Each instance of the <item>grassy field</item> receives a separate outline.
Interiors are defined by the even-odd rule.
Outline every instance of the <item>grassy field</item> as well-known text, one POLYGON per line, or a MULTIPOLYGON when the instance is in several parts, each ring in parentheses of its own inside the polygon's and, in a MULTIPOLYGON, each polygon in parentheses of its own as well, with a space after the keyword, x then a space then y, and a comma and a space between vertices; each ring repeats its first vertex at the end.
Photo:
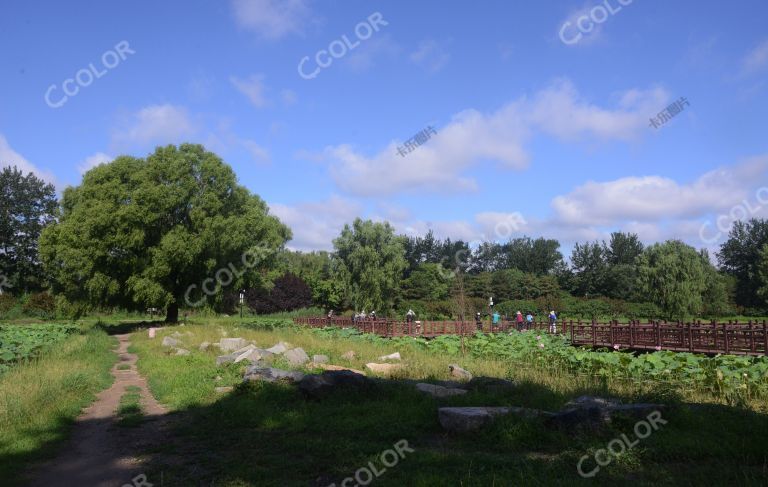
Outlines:
POLYGON ((115 360, 115 355, 111 351, 116 342, 103 331, 96 328, 42 349, 37 358, 10 368, 0 379, 0 479, 12 480, 30 462, 50 455, 67 435, 72 422, 93 399, 97 393, 110 385, 112 377, 109 371, 115 360))
MULTIPOLYGON (((395 342, 340 337, 291 328, 255 329, 240 327, 231 320, 222 319, 161 330, 161 336, 178 331, 191 356, 171 356, 160 346, 161 338, 149 339, 144 331, 133 336, 133 350, 139 354, 138 368, 147 378, 155 396, 175 412, 174 433, 163 448, 153 453, 147 478, 163 485, 207 485, 228 486, 259 485, 336 485, 372 461, 379 472, 383 470, 379 455, 405 439, 412 450, 395 467, 387 468, 372 485, 499 485, 555 485, 632 483, 646 485, 764 485, 768 474, 768 407, 764 399, 754 399, 737 408, 692 387, 674 387, 654 380, 630 381, 573 374, 539 366, 449 353, 432 353, 395 342), (241 384, 244 364, 215 367, 216 352, 197 352, 200 342, 216 342, 223 336, 246 338, 266 348, 282 340, 305 349, 308 354, 327 354, 334 364, 360 369, 381 355, 399 351, 407 365, 400 378, 427 380, 450 378, 447 365, 456 362, 476 375, 511 378, 521 386, 503 394, 475 393, 440 401, 421 395, 409 385, 394 380, 366 393, 341 392, 323 401, 306 401, 293 386, 261 383, 241 384), (582 470, 588 472, 596 466, 593 454, 624 433, 631 437, 635 422, 620 420, 601 433, 571 434, 549 429, 542 421, 505 417, 480 432, 466 435, 445 434, 437 421, 438 406, 520 406, 554 411, 581 394, 610 395, 628 402, 663 402, 672 408, 663 414, 667 424, 632 449, 620 455, 589 480, 579 477, 576 464, 586 455, 582 470), (188 462, 170 465, 163 462, 163 452, 181 452, 188 462), (215 386, 236 386, 232 393, 216 394, 215 386), (353 349, 359 358, 346 362, 340 355, 353 349)), ((278 360, 274 366, 289 368, 278 360)))

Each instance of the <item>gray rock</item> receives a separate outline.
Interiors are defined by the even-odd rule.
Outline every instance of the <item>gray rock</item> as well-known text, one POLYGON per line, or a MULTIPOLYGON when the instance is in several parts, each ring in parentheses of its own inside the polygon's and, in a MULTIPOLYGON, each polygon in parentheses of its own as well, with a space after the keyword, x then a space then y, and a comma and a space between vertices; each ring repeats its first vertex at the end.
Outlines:
POLYGON ((242 338, 222 338, 220 341, 220 348, 222 352, 233 352, 247 346, 249 344, 242 338))
POLYGON ((256 346, 252 344, 248 344, 248 345, 239 349, 234 351, 233 353, 239 355, 248 352, 257 348, 256 346))
POLYGON ((473 377, 466 385, 466 389, 474 391, 485 391, 497 393, 500 393, 517 388, 517 383, 504 379, 489 377, 473 377))
POLYGON ((505 407, 446 407, 438 409, 438 418, 441 425, 445 430, 460 433, 475 431, 493 422, 496 417, 503 415, 509 414, 510 409, 505 407))
POLYGON ((601 397, 584 395, 570 401, 565 405, 564 410, 590 408, 597 407, 595 408, 606 409, 611 408, 621 404, 620 400, 613 398, 605 398, 601 397))
POLYGON ((385 364, 371 363, 367 363, 365 366, 367 369, 375 373, 387 376, 390 376, 396 373, 402 369, 402 364, 385 364))
POLYGON ((162 346, 167 347, 178 347, 184 344, 173 337, 167 336, 165 337, 164 337, 162 342, 162 346))
POLYGON ((300 381, 304 378, 304 374, 300 372, 282 370, 273 368, 263 367, 259 364, 247 367, 244 377, 244 381, 257 381, 274 382, 279 381, 296 382, 300 381))
POLYGON ((211 348, 211 343, 209 342, 202 342, 199 347, 199 351, 206 352, 211 348))
POLYGON ((435 398, 443 398, 466 394, 468 391, 464 389, 443 387, 444 386, 425 383, 417 383, 415 388, 420 392, 430 395, 435 398))
POLYGON ((472 374, 458 365, 456 364, 452 364, 448 366, 451 373, 451 376, 458 379, 470 381, 473 377, 472 374))
POLYGON ((234 363, 238 363, 242 361, 247 360, 253 363, 261 361, 270 361, 274 354, 262 349, 254 348, 255 349, 248 350, 237 356, 234 363))
POLYGON ((329 362, 329 357, 326 355, 313 355, 312 362, 317 363, 325 364, 329 362))
POLYGON ((305 377, 299 382, 298 387, 304 396, 309 399, 321 399, 340 389, 353 390, 359 391, 368 389, 374 386, 374 382, 363 375, 347 370, 342 370, 338 371, 326 371, 318 375, 309 375, 305 377))
POLYGON ((548 426, 566 431, 583 430, 599 430, 611 422, 613 417, 620 415, 641 419, 645 418, 652 413, 665 410, 667 406, 660 404, 621 404, 620 400, 613 398, 607 398, 592 396, 580 396, 566 404, 563 410, 553 415, 547 422, 548 426))
POLYGON ((308 354, 301 348, 296 348, 291 350, 284 352, 284 356, 288 361, 290 365, 295 366, 300 366, 310 361, 308 354))
POLYGON ((216 393, 221 394, 232 392, 235 388, 231 386, 224 386, 222 387, 216 387, 215 390, 216 393))
POLYGON ((401 360, 401 356, 399 352, 395 352, 395 353, 388 355, 382 356, 377 359, 380 361, 385 361, 389 360, 394 361, 399 361, 401 360))
POLYGON ((274 354, 282 354, 288 350, 289 348, 286 343, 282 342, 279 342, 279 343, 272 347, 266 350, 274 354))
POLYGON ((232 363, 236 360, 237 356, 233 354, 227 354, 229 355, 218 356, 216 360, 216 365, 219 366, 228 363, 232 363))
POLYGON ((180 349, 177 349, 175 355, 180 356, 185 356, 190 355, 191 352, 188 350, 182 348, 178 348, 180 349))

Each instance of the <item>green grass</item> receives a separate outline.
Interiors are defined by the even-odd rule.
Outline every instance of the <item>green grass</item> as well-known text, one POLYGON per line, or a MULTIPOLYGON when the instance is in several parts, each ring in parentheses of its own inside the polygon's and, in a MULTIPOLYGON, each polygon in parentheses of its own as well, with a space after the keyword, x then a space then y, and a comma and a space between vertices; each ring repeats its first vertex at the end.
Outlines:
POLYGON ((81 409, 93 401, 95 394, 109 386, 112 380, 110 369, 117 358, 112 351, 116 341, 102 331, 92 330, 82 335, 76 335, 44 350, 38 358, 16 366, 0 377, 0 479, 7 483, 18 477, 19 472, 31 462, 52 454, 55 448, 67 435, 73 420, 80 414, 81 409))
POLYGON ((125 392, 121 397, 116 414, 118 418, 118 424, 127 427, 138 427, 144 420, 144 413, 141 404, 141 389, 136 386, 129 386, 125 388, 125 392))
POLYGON ((220 486, 267 485, 327 485, 340 482, 371 462, 377 465, 377 456, 403 439, 415 450, 375 481, 375 485, 457 485, 468 486, 616 484, 661 485, 763 485, 768 463, 768 409, 764 400, 754 400, 738 409, 698 390, 647 381, 632 382, 579 375, 537 366, 476 357, 462 357, 460 353, 431 353, 396 342, 329 336, 289 327, 270 330, 240 327, 216 319, 212 325, 190 325, 163 330, 153 341, 143 333, 133 335, 134 349, 140 356, 138 366, 158 399, 181 415, 166 448, 188 447, 207 454, 191 456, 187 465, 152 463, 148 467, 156 476, 163 475, 164 485, 213 484, 220 486), (198 352, 197 345, 203 341, 216 342, 224 335, 247 338, 266 348, 282 340, 305 349, 308 354, 327 354, 332 363, 360 369, 380 356, 399 350, 407 365, 400 377, 424 380, 449 379, 448 364, 457 362, 475 374, 511 378, 521 383, 518 388, 501 394, 473 393, 439 402, 418 393, 410 386, 392 380, 367 393, 342 392, 322 401, 305 401, 293 386, 261 383, 241 384, 244 363, 215 367, 216 351, 198 352), (583 455, 591 455, 622 434, 632 435, 634 421, 620 420, 601 433, 572 435, 548 429, 542 421, 505 417, 478 433, 457 436, 445 434, 436 419, 439 405, 474 406, 517 406, 558 411, 568 400, 583 394, 610 395, 628 401, 662 401, 673 408, 663 416, 668 424, 605 468, 590 482, 579 477, 575 467, 583 455), (181 339, 193 353, 188 356, 167 356, 160 345, 162 336, 176 331, 186 334, 181 339), (214 387, 236 385, 232 394, 215 395, 214 387), (357 352, 357 359, 345 362, 340 355, 349 350, 357 352))

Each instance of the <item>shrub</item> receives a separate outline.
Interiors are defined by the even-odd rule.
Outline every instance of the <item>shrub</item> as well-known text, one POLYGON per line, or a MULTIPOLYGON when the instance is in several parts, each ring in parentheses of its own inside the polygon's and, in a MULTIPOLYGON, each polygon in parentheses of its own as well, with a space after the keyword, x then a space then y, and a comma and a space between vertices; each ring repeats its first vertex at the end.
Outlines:
POLYGON ((42 292, 44 293, 37 293, 29 295, 22 308, 24 313, 33 316, 44 318, 54 318, 56 307, 54 297, 48 293, 42 292))

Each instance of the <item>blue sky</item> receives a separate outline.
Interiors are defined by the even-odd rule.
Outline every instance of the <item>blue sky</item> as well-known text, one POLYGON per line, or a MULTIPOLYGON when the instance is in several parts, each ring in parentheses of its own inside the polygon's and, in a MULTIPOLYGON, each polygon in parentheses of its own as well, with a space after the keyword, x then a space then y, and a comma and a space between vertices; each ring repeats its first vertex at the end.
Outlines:
POLYGON ((468 240, 501 240, 522 234, 558 238, 566 251, 573 242, 605 238, 611 230, 635 231, 648 243, 678 237, 698 247, 716 248, 734 219, 768 215, 768 139, 764 114, 768 105, 768 4, 761 0, 664 2, 660 0, 419 2, 272 0, 92 2, 7 1, 0 6, 0 165, 16 164, 53 182, 59 190, 79 183, 84 170, 122 154, 145 156, 158 145, 188 141, 203 144, 233 166, 242 184, 261 196, 294 233, 292 249, 328 249, 343 225, 358 216, 391 222, 402 233, 423 234, 431 228, 437 235, 468 240), (428 125, 438 133, 403 158, 396 149, 428 125), (681 112, 656 129, 649 120, 682 97, 687 101, 681 112))

